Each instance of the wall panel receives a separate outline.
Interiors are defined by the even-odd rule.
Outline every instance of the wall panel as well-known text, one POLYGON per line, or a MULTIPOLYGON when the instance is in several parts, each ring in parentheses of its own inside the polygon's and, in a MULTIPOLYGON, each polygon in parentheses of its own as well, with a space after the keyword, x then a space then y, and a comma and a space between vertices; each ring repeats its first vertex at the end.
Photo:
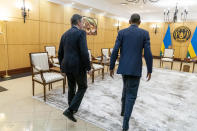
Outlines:
POLYGON ((64 23, 64 6, 62 5, 56 4, 49 2, 47 1, 49 0, 40 0, 40 21, 54 22, 57 23, 64 23))
POLYGON ((24 24, 22 19, 15 19, 15 20, 7 22, 7 40, 8 44, 25 44, 23 45, 28 44, 38 44, 39 42, 39 21, 37 21, 27 20, 25 24, 24 24))
POLYGON ((8 45, 9 66, 9 69, 14 69, 28 67, 30 66, 29 55, 30 52, 39 52, 40 48, 39 50, 39 44, 35 45, 18 45, 12 44, 14 45, 8 45))
POLYGON ((0 47, 0 71, 7 69, 6 68, 6 56, 5 45, 1 44, 0 47))

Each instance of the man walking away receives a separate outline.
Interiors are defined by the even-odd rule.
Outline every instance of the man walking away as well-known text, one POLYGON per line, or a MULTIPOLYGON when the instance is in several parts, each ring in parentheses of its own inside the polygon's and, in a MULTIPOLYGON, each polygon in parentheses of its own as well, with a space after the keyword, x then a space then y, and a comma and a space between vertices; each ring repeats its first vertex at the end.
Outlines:
POLYGON ((123 125, 123 131, 128 131, 129 127, 129 122, 130 118, 137 96, 140 79, 142 71, 142 60, 143 48, 144 50, 144 55, 146 62, 148 73, 147 72, 148 82, 151 78, 152 68, 152 55, 150 47, 150 40, 149 33, 146 31, 142 29, 138 28, 141 22, 139 14, 133 14, 131 17, 129 22, 131 25, 130 27, 119 31, 115 45, 111 56, 110 65, 110 76, 113 77, 114 73, 114 69, 116 60, 118 56, 119 50, 120 48, 120 58, 119 65, 117 73, 122 75, 123 79, 123 83, 122 104, 122 110, 121 115, 124 116, 123 125))
POLYGON ((58 53, 58 57, 60 64, 61 72, 66 74, 68 81, 68 102, 69 106, 67 110, 65 110, 63 114, 67 117, 74 122, 78 122, 77 121, 73 115, 73 114, 77 112, 79 107, 81 103, 87 88, 87 70, 90 73, 91 68, 89 58, 86 36, 86 32, 82 30, 82 16, 78 15, 79 14, 74 14, 71 19, 72 28, 63 34, 61 40, 58 53), (76 83, 78 85, 78 89, 76 92, 76 83))

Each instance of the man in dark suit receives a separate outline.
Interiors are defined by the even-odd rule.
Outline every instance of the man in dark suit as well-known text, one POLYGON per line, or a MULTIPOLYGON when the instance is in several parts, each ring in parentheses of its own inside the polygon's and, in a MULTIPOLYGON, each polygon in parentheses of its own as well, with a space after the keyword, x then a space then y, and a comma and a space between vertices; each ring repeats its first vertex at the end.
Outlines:
POLYGON ((143 48, 144 50, 144 55, 146 62, 148 72, 147 75, 148 79, 147 77, 148 82, 151 78, 152 68, 152 55, 150 47, 150 40, 149 33, 146 31, 137 27, 141 24, 140 16, 137 14, 133 14, 131 17, 129 23, 130 21, 131 26, 128 28, 119 31, 115 45, 111 56, 110 65, 110 75, 113 79, 115 63, 118 56, 119 50, 120 48, 120 58, 119 65, 117 73, 122 75, 123 79, 123 83, 122 104, 122 110, 121 115, 124 116, 123 125, 123 131, 127 131, 129 128, 129 122, 130 118, 137 96, 140 79, 142 71, 142 60, 143 48))
POLYGON ((77 112, 82 100, 87 88, 87 70, 90 74, 91 73, 91 69, 88 50, 87 46, 86 33, 85 31, 81 30, 82 28, 82 16, 76 14, 72 16, 71 21, 72 27, 66 32, 62 36, 59 48, 58 57, 60 64, 61 72, 65 73, 67 77, 68 81, 68 100, 69 108, 62 113, 71 120, 75 122, 77 122, 78 121, 74 118, 73 114, 77 112), (78 89, 76 93, 76 84, 78 85, 78 89))

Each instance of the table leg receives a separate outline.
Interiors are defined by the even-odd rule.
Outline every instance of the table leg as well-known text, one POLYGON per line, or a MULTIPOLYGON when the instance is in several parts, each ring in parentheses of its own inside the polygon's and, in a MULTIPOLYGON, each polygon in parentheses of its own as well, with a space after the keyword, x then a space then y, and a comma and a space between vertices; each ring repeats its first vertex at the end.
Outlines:
POLYGON ((181 72, 182 69, 182 63, 181 61, 180 70, 181 72))
POLYGON ((193 68, 192 73, 194 73, 195 66, 195 62, 193 62, 193 68))

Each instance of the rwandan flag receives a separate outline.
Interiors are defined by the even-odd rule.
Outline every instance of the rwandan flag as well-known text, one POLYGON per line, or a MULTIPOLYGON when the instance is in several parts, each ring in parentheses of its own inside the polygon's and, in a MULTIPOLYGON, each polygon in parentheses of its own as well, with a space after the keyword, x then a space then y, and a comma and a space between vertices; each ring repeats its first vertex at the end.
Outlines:
POLYGON ((163 53, 164 55, 164 50, 165 48, 169 48, 169 46, 172 46, 171 36, 170 31, 170 27, 168 24, 168 28, 163 41, 162 44, 160 54, 161 57, 163 53))
POLYGON ((190 44, 189 45, 187 54, 187 58, 193 58, 197 56, 197 27, 196 27, 195 31, 190 44))

